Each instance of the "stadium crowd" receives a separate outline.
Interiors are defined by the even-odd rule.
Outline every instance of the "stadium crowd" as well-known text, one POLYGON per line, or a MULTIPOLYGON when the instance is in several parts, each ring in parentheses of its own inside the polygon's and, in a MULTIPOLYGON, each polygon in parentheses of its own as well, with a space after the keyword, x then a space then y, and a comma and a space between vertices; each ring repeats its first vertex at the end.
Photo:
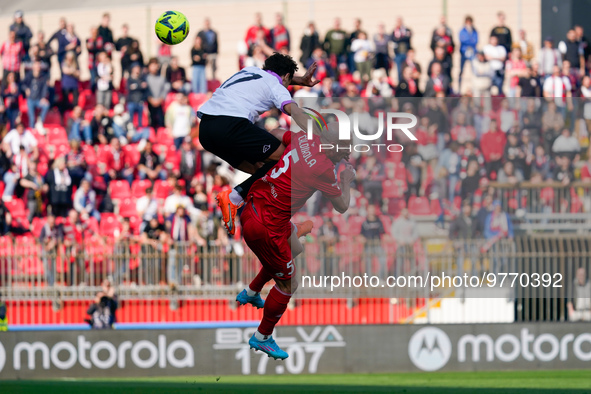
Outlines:
MULTIPOLYGON (((364 218, 355 222, 333 218, 320 197, 306 207, 306 214, 318 219, 314 234, 329 241, 340 234, 361 234, 368 240, 389 234, 402 245, 416 242, 416 232, 407 230, 418 216, 434 216, 441 227, 448 225, 450 238, 500 238, 513 236, 510 214, 522 209, 538 212, 582 212, 586 207, 573 181, 591 182, 591 158, 586 152, 591 115, 591 78, 591 47, 581 26, 575 26, 561 38, 545 37, 543 48, 535 48, 523 30, 513 34, 500 11, 497 25, 488 35, 488 44, 480 48, 477 24, 469 15, 455 33, 443 16, 433 30, 430 48, 415 48, 412 28, 397 16, 393 26, 379 25, 367 32, 359 19, 353 31, 344 31, 338 18, 322 38, 312 21, 299 44, 303 68, 317 62, 316 78, 322 81, 317 87, 294 90, 294 98, 319 98, 320 104, 366 115, 365 130, 372 133, 379 112, 412 112, 420 119, 413 132, 419 138, 416 143, 402 137, 395 141, 405 146, 403 152, 374 151, 352 154, 358 178, 351 216, 364 218), (422 65, 416 63, 415 51, 432 51, 432 62, 422 65), (517 184, 537 184, 536 195, 522 193, 517 184), (460 64, 452 64, 455 52, 460 54, 460 64), (554 196, 558 186, 569 192, 554 196), (492 187, 494 181, 511 187, 492 187)), ((113 33, 108 12, 85 40, 79 37, 72 24, 61 18, 58 30, 48 38, 40 31, 33 34, 20 11, 15 13, 8 40, 0 46, 3 70, 0 111, 1 146, 0 153, 0 235, 33 235, 47 251, 61 245, 75 249, 86 238, 108 237, 150 245, 185 241, 231 248, 232 241, 222 227, 214 195, 234 183, 235 171, 199 147, 197 109, 220 84, 215 78, 218 38, 208 19, 194 38, 189 73, 164 44, 160 46, 157 58, 145 59, 139 44, 123 25, 119 36, 113 33), (57 57, 62 78, 50 82, 51 59, 57 57), (90 71, 90 81, 79 80, 82 66, 90 71), (88 51, 88 65, 77 62, 81 51, 88 51), (110 57, 117 50, 121 55, 120 65, 114 65, 110 57), (116 67, 122 70, 121 82, 112 78, 116 67), (210 67, 214 79, 206 80, 206 67, 210 67)), ((296 53, 289 31, 278 13, 273 28, 264 27, 261 15, 256 13, 254 25, 247 30, 239 57, 239 66, 260 66, 272 52, 296 53)), ((258 123, 265 128, 288 127, 289 119, 276 110, 263 115, 258 123)))

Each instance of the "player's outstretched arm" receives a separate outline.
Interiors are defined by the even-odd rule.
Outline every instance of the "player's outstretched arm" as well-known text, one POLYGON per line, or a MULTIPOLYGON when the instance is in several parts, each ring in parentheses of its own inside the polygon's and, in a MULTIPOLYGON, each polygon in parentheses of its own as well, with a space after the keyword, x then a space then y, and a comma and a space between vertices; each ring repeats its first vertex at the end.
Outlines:
POLYGON ((315 61, 308 69, 303 76, 294 76, 291 81, 290 85, 296 85, 303 86, 312 87, 321 82, 313 77, 317 68, 317 64, 315 61))
MULTIPOLYGON (((297 104, 292 102, 284 106, 284 110, 287 114, 291 116, 293 121, 295 121, 298 126, 303 130, 308 131, 308 122, 311 118, 310 115, 300 108, 297 104)), ((313 129, 313 134, 319 135, 321 131, 319 127, 316 122, 311 122, 313 129)))
POLYGON ((340 175, 341 181, 341 185, 340 185, 342 192, 341 196, 335 197, 331 197, 330 200, 334 207, 336 211, 342 214, 348 210, 350 203, 350 192, 351 184, 354 180, 356 175, 355 171, 351 165, 347 163, 347 167, 342 171, 340 175))

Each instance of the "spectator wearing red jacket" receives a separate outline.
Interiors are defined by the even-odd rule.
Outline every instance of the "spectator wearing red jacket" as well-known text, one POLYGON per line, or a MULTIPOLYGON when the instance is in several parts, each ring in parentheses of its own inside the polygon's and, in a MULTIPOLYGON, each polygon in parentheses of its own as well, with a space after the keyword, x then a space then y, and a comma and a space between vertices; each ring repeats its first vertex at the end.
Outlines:
POLYGON ((485 159, 487 172, 490 176, 493 172, 497 172, 501 168, 503 155, 506 142, 506 136, 498 127, 496 119, 491 119, 489 131, 483 134, 480 143, 483 155, 485 159))
POLYGON ((134 177, 134 166, 131 164, 130 159, 126 153, 122 148, 119 140, 115 138, 110 141, 110 149, 103 152, 99 158, 99 170, 103 176, 107 184, 112 180, 122 179, 128 181, 131 187, 134 177))
POLYGON ((280 51, 285 48, 289 53, 290 47, 290 37, 288 29, 285 27, 282 13, 276 13, 276 25, 272 28, 270 32, 271 40, 271 44, 272 48, 276 51, 280 51))
POLYGON ((17 83, 20 79, 20 71, 22 59, 25 54, 23 43, 16 40, 16 31, 11 30, 8 36, 8 40, 0 46, 0 56, 2 59, 2 64, 5 75, 10 72, 14 73, 17 83))
POLYGON ((466 124, 466 112, 459 112, 457 115, 456 124, 451 131, 451 139, 461 144, 470 141, 472 142, 476 140, 476 131, 474 127, 470 125, 466 124))
POLYGON ((261 13, 255 13, 255 24, 248 29, 246 35, 245 40, 246 44, 249 49, 257 43, 259 31, 263 30, 266 43, 269 44, 272 42, 271 37, 270 30, 264 27, 262 23, 262 17, 261 13))

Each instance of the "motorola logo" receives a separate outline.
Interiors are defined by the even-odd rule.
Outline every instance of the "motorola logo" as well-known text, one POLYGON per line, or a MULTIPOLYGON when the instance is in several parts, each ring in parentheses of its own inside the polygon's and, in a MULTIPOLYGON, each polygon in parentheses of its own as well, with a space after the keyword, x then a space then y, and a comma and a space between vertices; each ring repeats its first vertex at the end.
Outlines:
POLYGON ((452 350, 451 342, 447 334, 441 329, 434 327, 424 327, 415 332, 409 341, 408 352, 410 359, 416 367, 424 371, 436 371, 446 365, 450 358, 452 350))

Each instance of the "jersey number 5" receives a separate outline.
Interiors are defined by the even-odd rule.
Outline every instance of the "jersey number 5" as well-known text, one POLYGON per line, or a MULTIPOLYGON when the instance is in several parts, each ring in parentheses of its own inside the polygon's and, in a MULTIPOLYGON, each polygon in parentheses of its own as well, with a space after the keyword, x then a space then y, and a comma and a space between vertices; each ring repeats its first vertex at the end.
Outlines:
POLYGON ((274 179, 278 178, 281 174, 285 173, 288 169, 290 164, 290 158, 292 158, 293 162, 296 163, 299 161, 299 157, 295 148, 283 156, 283 162, 281 167, 273 169, 273 170, 270 175, 271 178, 274 179))

